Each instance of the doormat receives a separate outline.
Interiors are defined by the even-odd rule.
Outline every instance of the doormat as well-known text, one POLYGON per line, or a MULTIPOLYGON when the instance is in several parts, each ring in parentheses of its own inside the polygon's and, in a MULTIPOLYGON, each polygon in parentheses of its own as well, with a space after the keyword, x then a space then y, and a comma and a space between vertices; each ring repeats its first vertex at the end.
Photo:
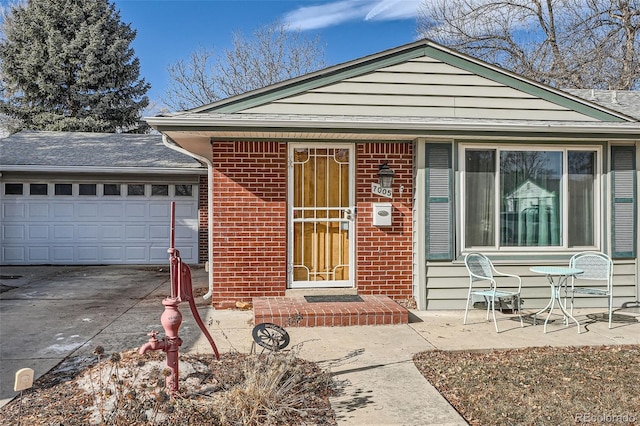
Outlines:
POLYGON ((364 302, 362 298, 358 295, 317 295, 313 296, 304 296, 307 302, 311 303, 320 302, 364 302))

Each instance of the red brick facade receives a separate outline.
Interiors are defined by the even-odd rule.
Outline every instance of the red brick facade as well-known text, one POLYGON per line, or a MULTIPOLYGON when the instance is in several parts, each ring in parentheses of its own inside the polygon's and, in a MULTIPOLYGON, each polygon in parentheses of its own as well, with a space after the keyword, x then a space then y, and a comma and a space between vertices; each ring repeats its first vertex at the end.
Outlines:
MULTIPOLYGON (((219 308, 233 307, 237 301, 249 301, 256 296, 281 296, 285 294, 287 275, 287 144, 276 142, 214 142, 213 147, 213 185, 209 185, 213 198, 213 305, 219 308)), ((372 143, 356 145, 356 202, 357 208, 356 231, 356 284, 359 293, 370 295, 386 295, 398 300, 410 298, 412 294, 412 143, 372 143), (379 228, 372 225, 372 203, 390 200, 371 193, 371 182, 377 182, 378 166, 384 161, 389 161, 389 166, 395 171, 393 209, 393 223, 391 227, 379 228)), ((206 229, 207 203, 201 194, 200 207, 201 222, 206 229)), ((206 259, 206 237, 201 231, 201 259, 206 259)))
POLYGON ((283 295, 286 287, 286 213, 287 161, 286 144, 274 142, 215 142, 213 146, 213 183, 212 187, 213 201, 213 305, 219 307, 230 307, 240 300, 250 301, 254 296, 270 296, 283 295))
POLYGON ((386 295, 396 300, 407 299, 412 296, 412 201, 413 192, 412 143, 371 143, 357 145, 357 177, 356 181, 357 191, 356 199, 357 205, 357 270, 356 279, 359 294, 386 295), (389 161, 389 165, 395 172, 393 188, 393 219, 391 227, 377 227, 372 225, 373 202, 386 202, 390 200, 371 193, 371 182, 377 182, 378 167, 384 161, 389 161))

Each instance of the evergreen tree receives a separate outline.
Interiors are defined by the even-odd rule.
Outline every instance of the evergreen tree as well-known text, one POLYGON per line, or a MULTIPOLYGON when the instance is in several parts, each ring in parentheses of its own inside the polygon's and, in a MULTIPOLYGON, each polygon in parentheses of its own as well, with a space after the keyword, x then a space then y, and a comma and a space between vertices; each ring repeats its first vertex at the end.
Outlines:
POLYGON ((108 132, 126 131, 138 126, 141 112, 150 102, 145 95, 151 86, 143 79, 139 78, 140 65, 130 45, 137 33, 128 25, 121 22, 119 13, 108 0, 29 0, 15 4, 7 10, 1 27, 0 52, 0 73, 2 77, 0 111, 11 117, 22 120, 24 128, 38 130, 108 132))

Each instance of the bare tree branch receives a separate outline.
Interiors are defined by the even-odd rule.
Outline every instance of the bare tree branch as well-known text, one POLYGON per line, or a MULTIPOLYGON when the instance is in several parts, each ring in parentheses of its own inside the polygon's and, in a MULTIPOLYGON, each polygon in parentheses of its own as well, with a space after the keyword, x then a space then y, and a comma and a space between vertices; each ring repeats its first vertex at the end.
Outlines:
POLYGON ((422 36, 514 71, 530 78, 558 87, 632 90, 640 87, 639 51, 640 47, 640 0, 431 0, 422 4, 418 20, 418 33, 422 36))
POLYGON ((221 56, 215 57, 212 49, 200 49, 192 53, 188 61, 181 60, 169 66, 170 86, 162 100, 170 107, 179 110, 183 110, 211 103, 226 97, 237 95, 317 70, 325 66, 323 49, 318 38, 310 39, 303 37, 299 31, 291 31, 288 25, 278 22, 258 28, 249 39, 240 33, 233 34, 233 45, 231 49, 223 51, 221 56))

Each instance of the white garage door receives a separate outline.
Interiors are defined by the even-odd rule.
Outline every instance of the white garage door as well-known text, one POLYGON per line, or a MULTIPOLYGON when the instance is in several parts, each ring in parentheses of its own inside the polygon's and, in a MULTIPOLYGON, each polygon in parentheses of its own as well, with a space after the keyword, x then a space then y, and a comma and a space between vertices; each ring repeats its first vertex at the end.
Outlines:
POLYGON ((168 264, 167 249, 170 245, 170 201, 176 201, 175 247, 179 250, 184 261, 196 264, 198 260, 198 215, 197 184, 147 183, 85 183, 4 182, 2 190, 2 242, 0 263, 5 265, 40 264, 168 264))

